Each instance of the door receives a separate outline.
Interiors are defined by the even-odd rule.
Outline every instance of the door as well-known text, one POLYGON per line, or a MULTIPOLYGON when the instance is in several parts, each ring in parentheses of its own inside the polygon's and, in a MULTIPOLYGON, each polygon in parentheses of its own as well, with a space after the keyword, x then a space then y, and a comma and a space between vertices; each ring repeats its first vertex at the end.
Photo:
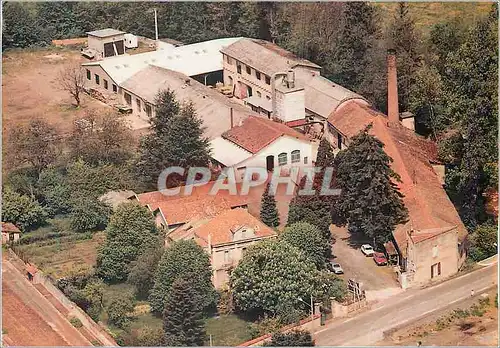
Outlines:
POLYGON ((338 149, 342 149, 342 137, 340 133, 337 133, 337 143, 338 143, 337 145, 338 149))
POLYGON ((249 86, 247 86, 247 93, 248 97, 251 97, 252 95, 252 88, 249 86))
POLYGON ((274 168, 274 156, 272 155, 270 155, 266 157, 266 165, 267 171, 272 172, 274 168))
POLYGON ((441 270, 440 261, 439 263, 433 264, 431 267, 431 278, 433 278, 441 274, 441 270))

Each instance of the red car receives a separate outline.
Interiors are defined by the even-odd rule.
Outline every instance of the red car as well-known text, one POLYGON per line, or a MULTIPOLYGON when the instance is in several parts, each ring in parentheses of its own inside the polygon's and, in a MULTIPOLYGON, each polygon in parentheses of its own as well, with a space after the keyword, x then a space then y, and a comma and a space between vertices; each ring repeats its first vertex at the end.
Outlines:
POLYGON ((379 252, 375 252, 373 255, 373 258, 376 264, 379 266, 387 265, 387 259, 384 254, 379 252))

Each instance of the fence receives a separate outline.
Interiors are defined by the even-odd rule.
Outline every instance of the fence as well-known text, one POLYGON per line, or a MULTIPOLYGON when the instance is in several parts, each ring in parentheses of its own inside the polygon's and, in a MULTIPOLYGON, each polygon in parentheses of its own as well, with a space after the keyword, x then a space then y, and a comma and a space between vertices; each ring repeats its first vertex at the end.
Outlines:
POLYGON ((367 303, 366 299, 364 299, 359 301, 348 304, 343 304, 338 302, 334 300, 331 301, 332 315, 333 318, 340 318, 349 316, 352 313, 367 307, 367 303))
MULTIPOLYGON (((32 282, 35 284, 40 284, 68 311, 70 316, 78 318, 86 329, 94 336, 105 346, 118 346, 118 345, 105 329, 100 326, 94 321, 80 308, 73 302, 66 297, 53 283, 49 276, 44 275, 40 270, 36 270, 36 272, 29 272, 33 275, 32 282)), ((18 262, 23 262, 10 248, 9 250, 10 256, 14 258, 18 262)), ((29 264, 25 264, 26 269, 33 269, 33 266, 29 264)))

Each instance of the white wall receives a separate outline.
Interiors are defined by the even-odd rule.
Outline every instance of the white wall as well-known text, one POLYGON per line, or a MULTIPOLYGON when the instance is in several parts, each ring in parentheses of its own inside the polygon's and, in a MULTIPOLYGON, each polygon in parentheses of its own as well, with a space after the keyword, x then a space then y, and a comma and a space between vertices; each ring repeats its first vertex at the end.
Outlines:
POLYGON ((123 34, 119 34, 119 35, 107 37, 105 38, 101 38, 89 35, 88 38, 88 48, 95 50, 97 53, 96 59, 103 59, 104 57, 104 44, 107 43, 116 41, 120 41, 124 40, 124 36, 123 34))
POLYGON ((283 93, 277 90, 276 93, 276 109, 277 117, 286 122, 297 120, 305 118, 305 94, 304 89, 293 91, 294 92, 283 93))
POLYGON ((84 71, 85 79, 85 83, 86 87, 91 88, 101 89, 106 91, 113 94, 113 85, 115 84, 117 87, 117 94, 120 88, 102 68, 100 65, 87 65, 82 67, 84 71), (100 80, 99 86, 96 82, 95 74, 99 75, 99 82, 100 80), (87 69, 91 74, 91 79, 88 81, 87 74, 87 69), (108 88, 106 90, 104 87, 104 80, 106 80, 108 84, 108 88))
POLYGON ((266 158, 270 155, 274 155, 274 169, 282 169, 286 170, 292 167, 308 167, 312 166, 312 162, 316 159, 317 146, 311 142, 296 139, 289 136, 283 136, 278 139, 263 149, 252 157, 244 161, 239 163, 234 166, 236 181, 241 182, 244 173, 244 169, 237 170, 238 168, 247 167, 261 167, 266 168, 266 158), (300 161, 296 163, 291 163, 291 152, 295 150, 300 150, 300 161), (278 155, 284 152, 287 154, 287 164, 279 167, 278 160, 278 155), (304 163, 304 157, 307 157, 307 164, 304 163))

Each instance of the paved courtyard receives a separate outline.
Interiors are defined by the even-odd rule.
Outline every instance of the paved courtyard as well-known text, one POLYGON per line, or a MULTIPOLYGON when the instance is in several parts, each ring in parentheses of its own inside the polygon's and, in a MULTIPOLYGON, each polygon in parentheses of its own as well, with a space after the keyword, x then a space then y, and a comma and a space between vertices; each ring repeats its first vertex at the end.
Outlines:
POLYGON ((362 283, 362 288, 366 290, 367 300, 379 300, 393 295, 402 291, 391 266, 379 266, 375 264, 372 257, 366 257, 360 250, 360 245, 366 242, 358 239, 354 242, 345 228, 332 227, 332 231, 336 238, 336 242, 333 246, 332 249, 336 262, 340 263, 345 273, 342 277, 345 279, 354 279, 362 283))

